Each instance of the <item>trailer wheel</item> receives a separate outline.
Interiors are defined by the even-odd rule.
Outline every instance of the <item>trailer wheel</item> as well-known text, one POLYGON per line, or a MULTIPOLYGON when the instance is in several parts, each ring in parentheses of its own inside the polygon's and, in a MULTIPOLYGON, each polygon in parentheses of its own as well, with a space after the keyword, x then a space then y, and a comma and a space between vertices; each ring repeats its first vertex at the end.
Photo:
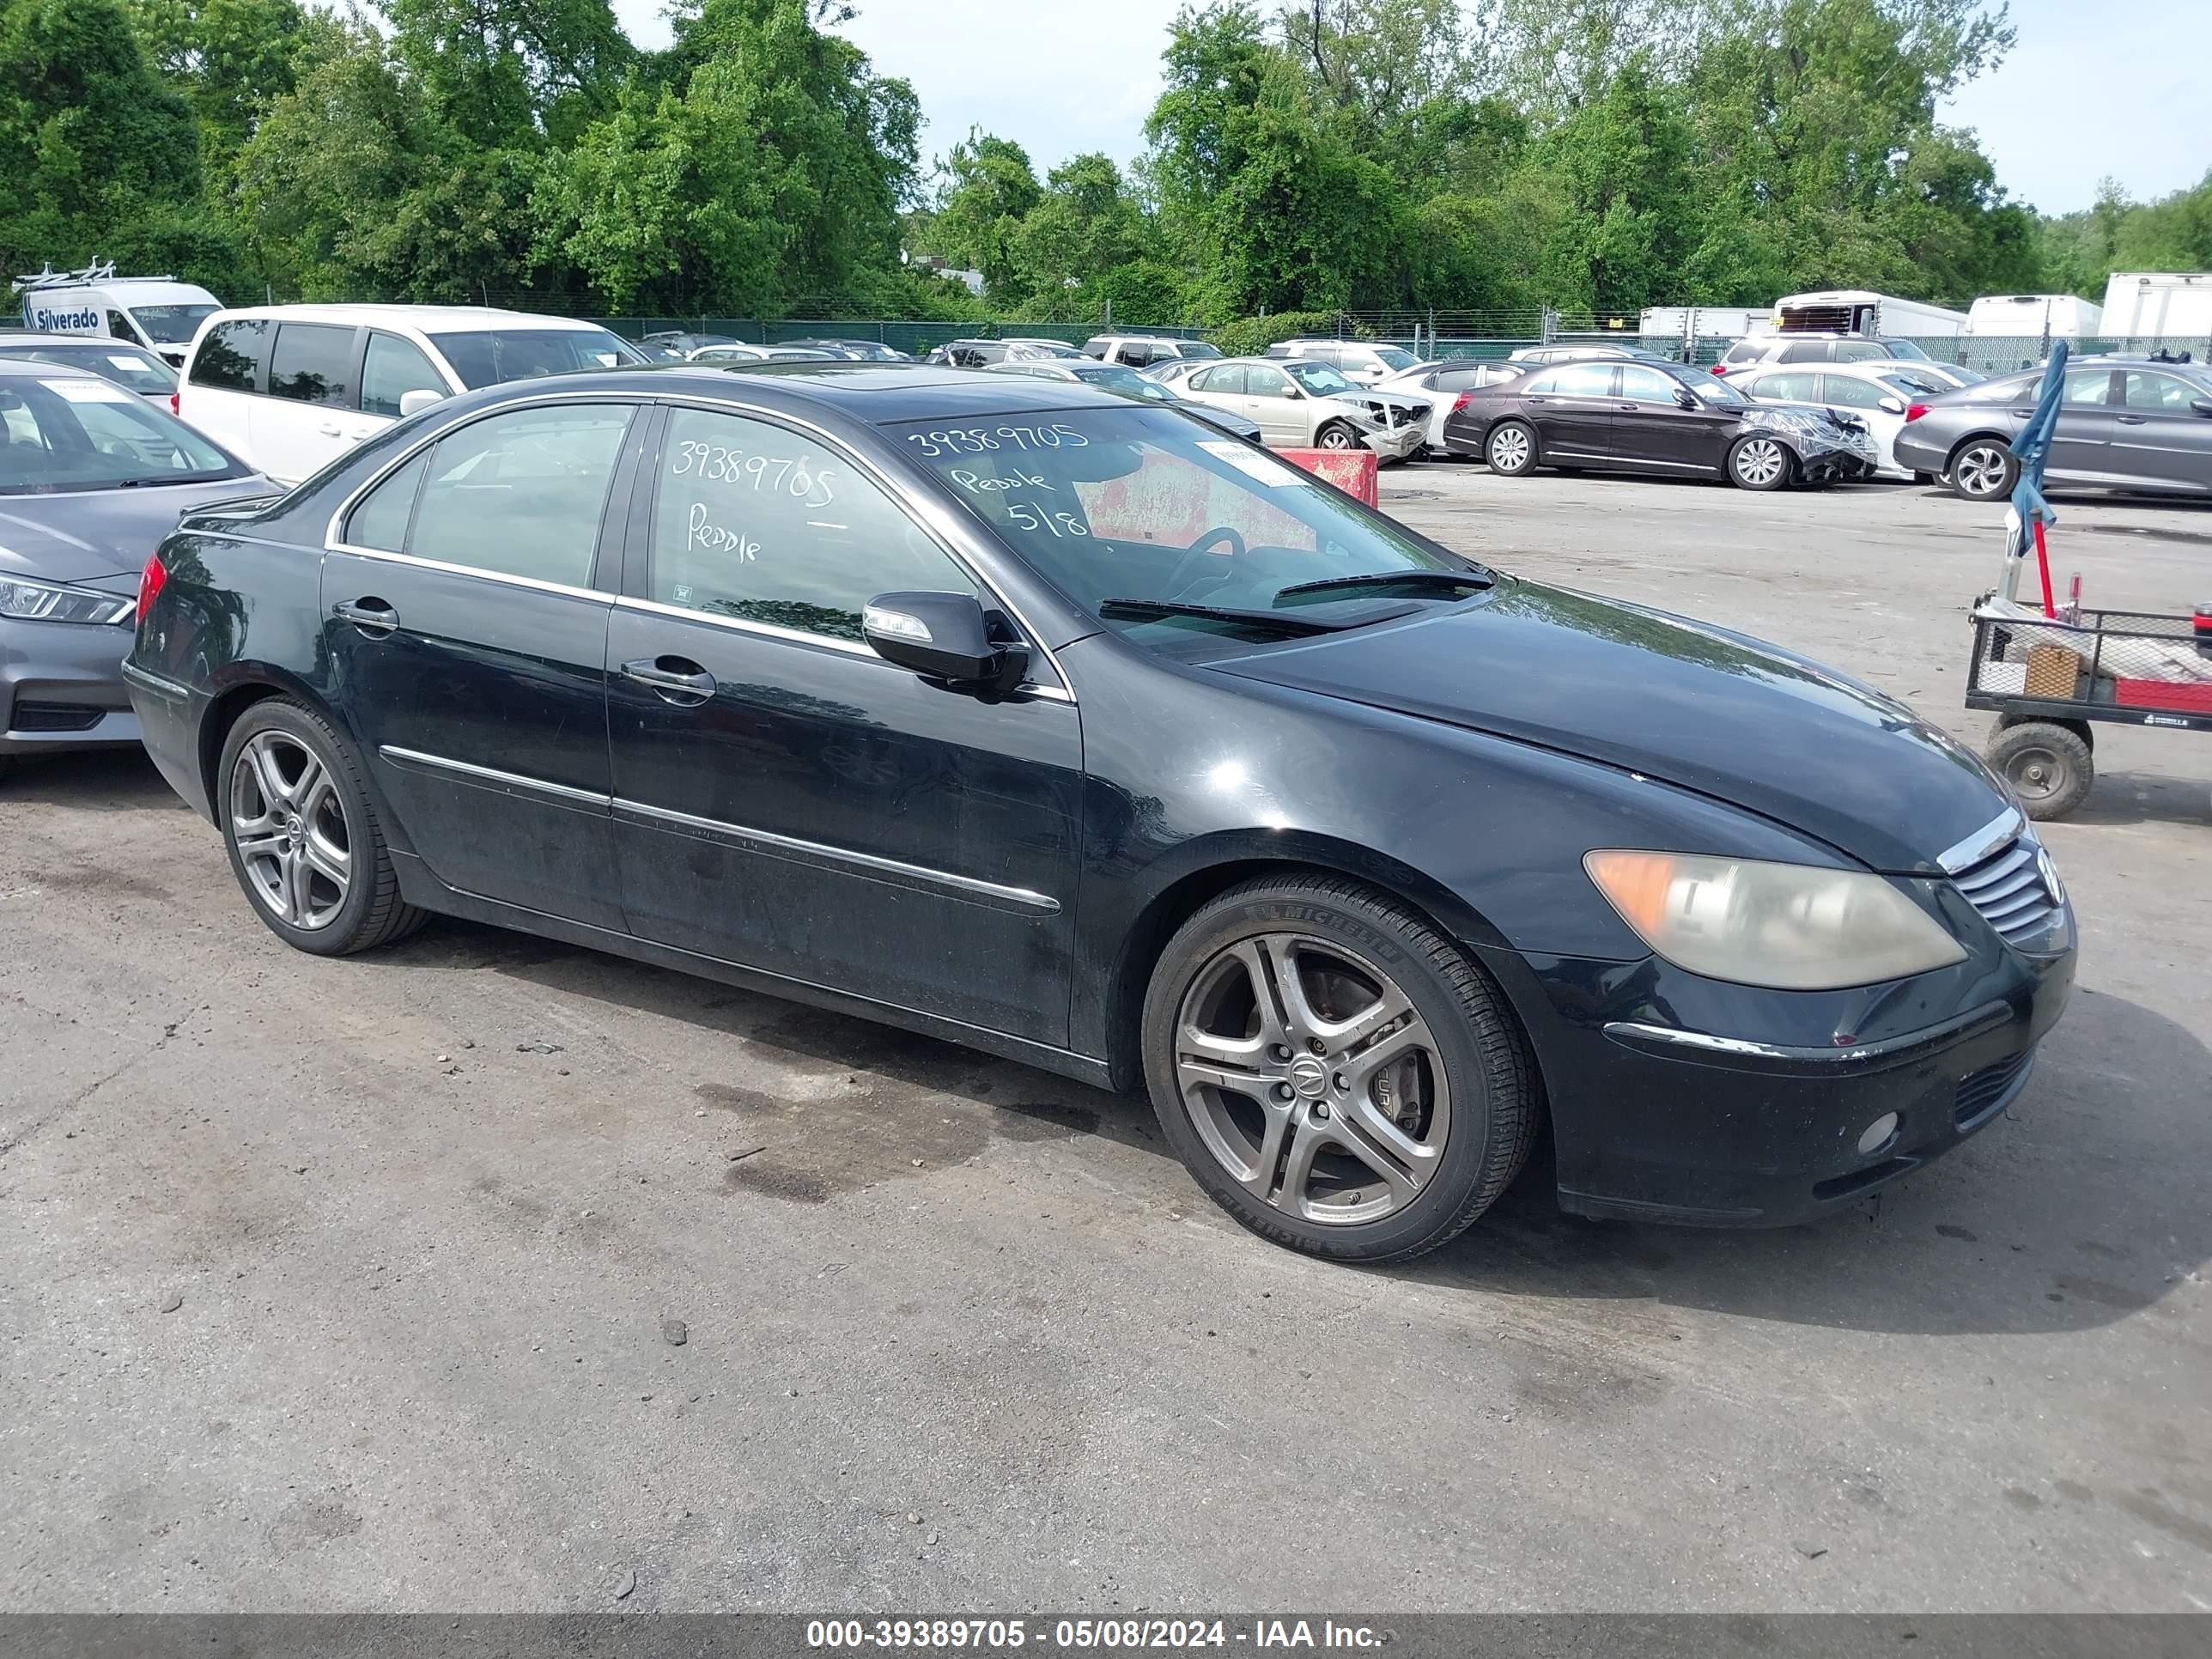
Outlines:
POLYGON ((2073 811, 2089 793, 2095 773, 2090 748, 2075 732, 2051 720, 2031 720, 2002 729, 1985 751, 1990 764, 2009 785, 2028 817, 2039 821, 2062 818, 2073 811))

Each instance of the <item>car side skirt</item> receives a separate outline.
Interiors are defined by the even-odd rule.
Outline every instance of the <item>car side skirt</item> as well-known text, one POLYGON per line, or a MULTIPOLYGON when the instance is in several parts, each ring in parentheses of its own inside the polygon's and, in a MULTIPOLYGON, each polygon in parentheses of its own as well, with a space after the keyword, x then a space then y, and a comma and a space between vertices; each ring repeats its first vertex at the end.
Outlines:
POLYGON ((710 978, 737 988, 915 1032, 1037 1067, 1103 1090, 1115 1089, 1108 1061, 739 964, 457 890, 444 884, 416 855, 394 849, 392 854, 403 896, 408 903, 434 912, 518 931, 696 976, 710 978))

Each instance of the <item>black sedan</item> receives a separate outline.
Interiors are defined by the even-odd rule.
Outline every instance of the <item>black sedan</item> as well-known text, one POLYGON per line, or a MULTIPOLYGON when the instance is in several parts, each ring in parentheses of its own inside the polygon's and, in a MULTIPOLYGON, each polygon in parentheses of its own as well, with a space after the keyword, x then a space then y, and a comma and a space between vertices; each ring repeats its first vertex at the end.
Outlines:
POLYGON ((1639 472, 1652 476, 1725 478, 1743 489, 1770 491, 1796 483, 1872 477, 1881 461, 1864 422, 1818 406, 1756 402, 1720 379, 1683 366, 1643 361, 1583 361, 1543 368, 1515 381, 1474 389, 1445 420, 1443 437, 1449 453, 1483 459, 1501 476, 1521 476, 1540 466, 1639 472))
MULTIPOLYGON (((2212 371, 2201 365, 2154 362, 2138 358, 2092 356, 2069 364, 2045 467, 2050 486, 2158 495, 2212 495, 2212 371)), ((1924 477, 1942 477, 1966 500, 1993 501, 2009 496, 2020 474, 2009 445, 2034 409, 2045 371, 2039 369, 1989 380, 1911 405, 1893 445, 1896 465, 1924 477)))
POLYGON ((127 672, 151 752, 177 791, 219 828, 250 906, 288 944, 329 957, 389 943, 436 912, 503 925, 926 1032, 1116 1090, 1146 1086, 1167 1138, 1206 1189, 1249 1227, 1285 1245, 1346 1261, 1401 1260, 1451 1238, 1505 1189, 1548 1122, 1562 1204, 1584 1213, 1741 1225, 1812 1217, 1920 1165, 2005 1113, 2070 987, 2075 926, 2048 858, 2000 785, 1973 756, 1893 700, 1814 664, 1718 629, 1504 575, 1425 539, 1262 450, 1084 386, 857 362, 776 369, 617 371, 485 388, 392 427, 270 506, 188 520, 156 553, 127 672))

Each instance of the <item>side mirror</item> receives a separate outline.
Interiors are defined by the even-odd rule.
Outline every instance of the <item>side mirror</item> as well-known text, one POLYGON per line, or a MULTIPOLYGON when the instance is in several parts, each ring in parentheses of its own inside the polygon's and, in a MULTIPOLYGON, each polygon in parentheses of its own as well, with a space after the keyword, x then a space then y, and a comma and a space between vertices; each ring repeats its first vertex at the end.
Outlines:
POLYGON ((2191 401, 2191 407, 2193 412, 2201 416, 2212 416, 2212 398, 2197 398, 2191 401))
POLYGON ((1884 397, 1880 401, 1879 407, 1887 413, 1901 415, 1906 411, 1906 405, 1903 401, 1894 398, 1884 397))
POLYGON ((1674 400, 1677 406, 1686 410, 1695 411, 1699 406, 1699 401, 1694 394, 1686 388, 1677 386, 1674 393, 1674 400))
POLYGON ((1028 665, 1026 647, 994 635, 1012 633, 1002 623, 995 630, 976 595, 966 593, 908 591, 881 593, 867 603, 863 614, 863 635, 870 647, 884 659, 927 678, 961 686, 988 685, 1003 691, 1019 683, 1028 665))
POLYGON ((403 418, 412 416, 444 400, 446 394, 434 390, 419 389, 406 392, 402 394, 399 404, 400 414, 403 418))

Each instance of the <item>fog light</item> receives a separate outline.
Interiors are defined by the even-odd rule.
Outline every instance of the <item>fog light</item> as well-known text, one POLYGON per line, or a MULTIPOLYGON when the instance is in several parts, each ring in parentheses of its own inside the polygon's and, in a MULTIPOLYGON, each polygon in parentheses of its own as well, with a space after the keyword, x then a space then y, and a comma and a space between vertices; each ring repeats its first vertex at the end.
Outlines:
POLYGON ((1858 1151, 1863 1154, 1872 1154, 1887 1144, 1896 1134, 1899 1122, 1899 1114, 1893 1112, 1884 1114, 1869 1123, 1858 1139, 1858 1151))

